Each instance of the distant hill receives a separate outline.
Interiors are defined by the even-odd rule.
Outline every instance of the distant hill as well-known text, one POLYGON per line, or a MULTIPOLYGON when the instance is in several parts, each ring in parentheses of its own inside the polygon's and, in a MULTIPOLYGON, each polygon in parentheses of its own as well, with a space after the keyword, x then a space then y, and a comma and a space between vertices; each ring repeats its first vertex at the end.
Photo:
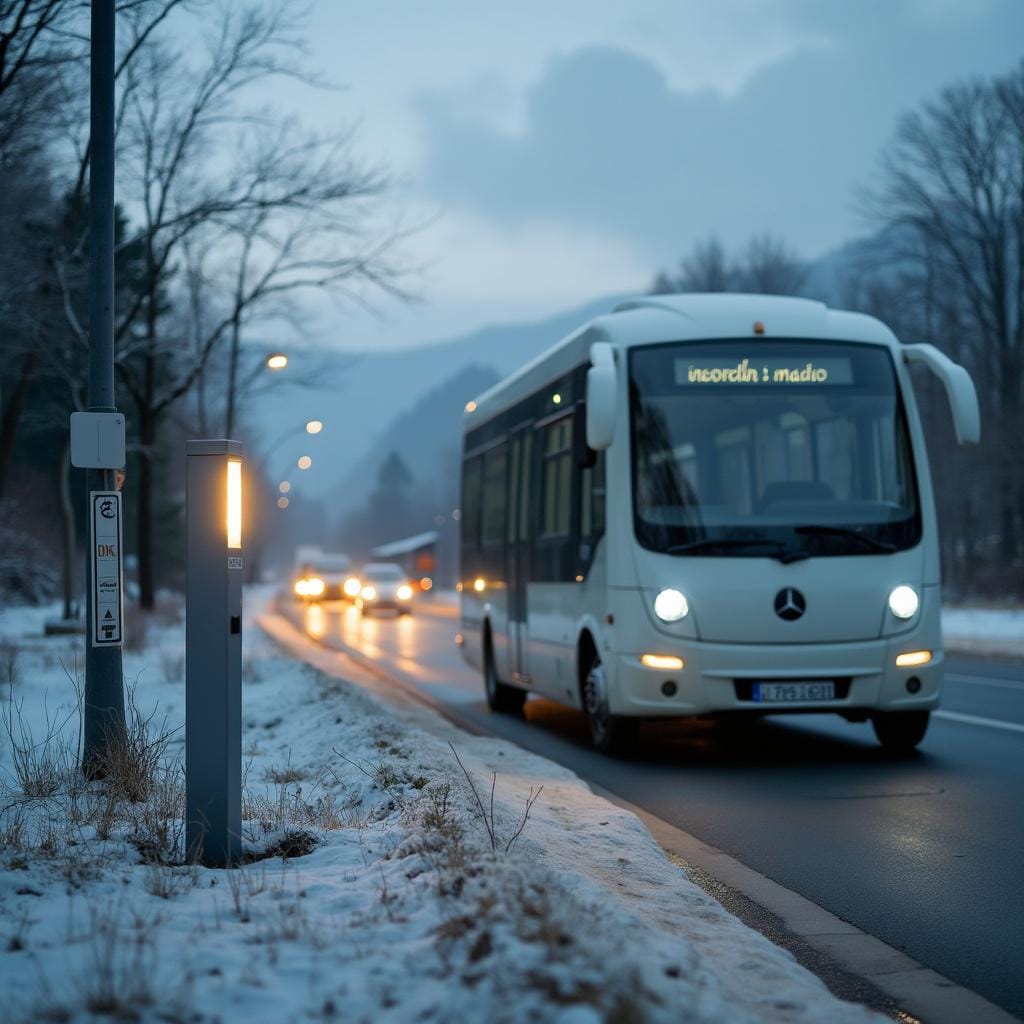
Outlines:
MULTIPOLYGON (((440 508, 451 504, 458 492, 458 483, 453 478, 456 470, 464 406, 467 401, 498 382, 500 375, 495 369, 474 364, 463 368, 424 395, 412 408, 398 416, 371 441, 365 453, 328 496, 331 519, 335 521, 363 503, 375 480, 380 463, 392 452, 398 453, 416 478, 416 492, 432 498, 440 508)), ((433 508, 423 510, 424 521, 411 526, 413 530, 432 528, 433 508)))
MULTIPOLYGON (((307 451, 314 456, 314 467, 302 484, 309 497, 336 499, 369 452, 379 452, 381 435, 401 416, 412 409, 425 393, 444 383, 467 367, 490 367, 499 379, 552 345, 587 320, 611 310, 621 296, 608 296, 537 322, 492 325, 457 338, 398 351, 338 355, 339 371, 335 379, 321 386, 276 389, 261 396, 255 418, 263 448, 307 417, 322 418, 326 430, 311 444, 303 437, 277 448, 267 465, 272 479, 288 471, 297 456, 307 451)), ((300 353, 293 361, 298 365, 301 361, 300 353)))

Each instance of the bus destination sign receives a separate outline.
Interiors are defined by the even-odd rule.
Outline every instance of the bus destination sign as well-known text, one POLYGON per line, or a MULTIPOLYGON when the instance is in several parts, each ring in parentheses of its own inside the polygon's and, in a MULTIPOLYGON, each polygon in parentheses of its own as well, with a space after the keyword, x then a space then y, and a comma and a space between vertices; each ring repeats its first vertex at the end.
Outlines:
POLYGON ((679 358, 675 359, 675 382, 677 386, 708 385, 803 385, 807 384, 826 385, 847 385, 853 382, 852 366, 849 358, 828 357, 810 361, 796 362, 785 357, 763 357, 756 360, 749 359, 679 358))

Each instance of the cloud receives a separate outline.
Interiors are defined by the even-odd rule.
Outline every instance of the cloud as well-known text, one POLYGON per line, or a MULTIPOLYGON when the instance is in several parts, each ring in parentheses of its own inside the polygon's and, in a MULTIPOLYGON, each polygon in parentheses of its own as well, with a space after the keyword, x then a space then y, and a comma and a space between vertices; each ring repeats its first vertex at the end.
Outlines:
POLYGON ((866 181, 899 113, 963 74, 1003 70, 1017 59, 1024 34, 1024 4, 995 1, 975 16, 924 17, 918 4, 856 4, 860 19, 850 17, 850 5, 825 5, 825 13, 812 17, 807 3, 795 3, 815 32, 828 35, 833 45, 805 47, 757 73, 734 95, 677 90, 650 58, 615 47, 590 47, 552 58, 526 94, 524 123, 518 133, 492 127, 479 117, 461 117, 445 97, 425 95, 418 101, 423 159, 421 181, 424 194, 507 229, 550 221, 618 240, 648 258, 652 265, 675 257, 696 238, 715 231, 733 245, 766 228, 784 235, 810 255, 840 242, 860 226, 850 204, 854 187, 866 181))

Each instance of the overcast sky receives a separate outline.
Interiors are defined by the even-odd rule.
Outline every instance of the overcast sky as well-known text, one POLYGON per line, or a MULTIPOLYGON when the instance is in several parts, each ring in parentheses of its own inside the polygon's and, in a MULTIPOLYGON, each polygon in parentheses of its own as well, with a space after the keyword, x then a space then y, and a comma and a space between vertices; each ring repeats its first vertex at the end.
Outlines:
POLYGON ((583 0, 518 0, 514 3, 315 0, 310 29, 313 63, 347 91, 320 94, 275 86, 273 102, 300 111, 306 123, 327 130, 358 119, 357 151, 385 163, 403 180, 392 198, 409 222, 431 222, 405 248, 426 270, 414 283, 425 302, 409 308, 381 299, 382 319, 325 309, 317 340, 348 348, 409 345, 499 321, 533 319, 603 294, 645 289, 657 268, 674 263, 695 241, 715 231, 730 248, 765 230, 781 235, 807 257, 818 256, 866 229, 854 203, 855 186, 867 183, 898 116, 959 77, 1004 72, 1024 56, 1023 0, 583 0))

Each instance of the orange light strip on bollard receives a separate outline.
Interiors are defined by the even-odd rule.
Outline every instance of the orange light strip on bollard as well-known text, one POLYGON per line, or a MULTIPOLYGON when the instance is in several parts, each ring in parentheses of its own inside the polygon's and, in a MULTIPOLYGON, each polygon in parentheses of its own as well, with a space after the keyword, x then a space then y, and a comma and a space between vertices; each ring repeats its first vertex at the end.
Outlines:
POLYGON ((227 463, 227 500, 226 504, 227 514, 226 526, 227 530, 227 548, 232 549, 240 549, 242 545, 242 468, 240 460, 229 459, 227 463))

